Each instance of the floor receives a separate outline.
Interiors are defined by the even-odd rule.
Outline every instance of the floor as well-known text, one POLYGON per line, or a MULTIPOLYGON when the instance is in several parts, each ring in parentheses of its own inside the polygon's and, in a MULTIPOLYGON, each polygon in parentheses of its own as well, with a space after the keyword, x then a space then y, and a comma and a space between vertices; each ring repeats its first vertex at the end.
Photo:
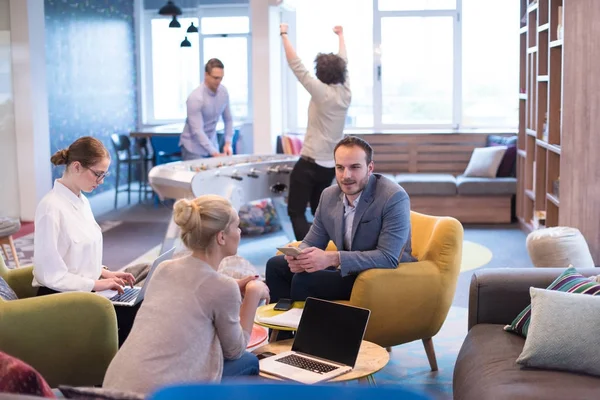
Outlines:
MULTIPOLYGON (((452 374, 456 357, 467 332, 467 311, 470 278, 477 269, 460 273, 453 305, 441 330, 434 339, 434 343, 439 367, 439 371, 431 373, 421 340, 394 347, 390 355, 390 361, 386 367, 374 376, 378 385, 399 384, 428 395, 433 399, 452 399, 452 374)), ((108 204, 100 205, 99 209, 110 210, 97 215, 97 220, 107 231, 105 238, 105 259, 110 258, 115 264, 124 265, 132 262, 139 255, 123 250, 128 248, 135 249, 136 243, 146 242, 147 248, 158 248, 170 219, 172 203, 164 204, 155 204, 150 199, 144 203, 131 205, 114 210, 108 204), (116 228, 119 224, 123 227, 126 237, 116 228)), ((491 261, 478 269, 491 268, 520 268, 532 266, 525 245, 526 235, 514 225, 500 226, 465 226, 465 239, 487 247, 492 253, 491 261)), ((289 230, 289 218, 280 216, 284 229, 273 233, 250 237, 243 237, 240 243, 238 255, 250 262, 260 273, 264 273, 266 261, 274 254, 276 247, 288 243, 289 239, 285 232, 289 230)), ((107 196, 105 202, 112 202, 115 198, 107 196)))

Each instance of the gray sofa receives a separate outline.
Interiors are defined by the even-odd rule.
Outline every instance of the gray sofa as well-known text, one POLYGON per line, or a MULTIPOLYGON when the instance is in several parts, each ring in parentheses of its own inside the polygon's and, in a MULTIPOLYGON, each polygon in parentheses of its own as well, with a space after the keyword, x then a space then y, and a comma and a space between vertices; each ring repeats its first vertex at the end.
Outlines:
MULTIPOLYGON (((531 399, 594 399, 600 397, 600 378, 576 373, 546 370, 523 369, 515 361, 522 351, 525 340, 515 334, 503 331, 504 325, 509 324, 530 302, 529 287, 545 288, 565 270, 561 268, 528 268, 526 269, 488 269, 475 272, 471 281, 469 297, 469 308, 468 333, 459 353, 454 370, 453 389, 455 400, 510 399, 526 400, 531 399)), ((600 269, 582 269, 577 271, 586 276, 599 275, 600 269)))
POLYGON ((430 215, 451 215, 463 223, 511 223, 514 214, 513 199, 517 190, 517 179, 513 177, 489 178, 457 176, 447 173, 403 173, 399 174, 382 174, 397 182, 407 191, 411 200, 411 209, 430 215))

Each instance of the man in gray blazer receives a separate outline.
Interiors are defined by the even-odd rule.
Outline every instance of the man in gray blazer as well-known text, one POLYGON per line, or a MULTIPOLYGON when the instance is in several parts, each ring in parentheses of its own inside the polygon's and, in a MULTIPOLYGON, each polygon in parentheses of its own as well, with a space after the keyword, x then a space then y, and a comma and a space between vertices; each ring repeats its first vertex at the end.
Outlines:
POLYGON ((335 166, 337 186, 331 186, 323 191, 311 229, 300 245, 302 253, 295 258, 288 256, 275 256, 268 261, 266 269, 266 282, 269 288, 272 302, 276 302, 281 298, 289 298, 295 301, 304 301, 308 296, 329 300, 348 300, 356 277, 360 272, 373 268, 396 268, 398 263, 416 261, 411 252, 410 203, 408 195, 401 186, 379 174, 374 174, 373 151, 370 145, 360 138, 350 136, 341 140, 334 149, 335 166), (324 251, 330 240, 334 241, 339 252, 324 251))

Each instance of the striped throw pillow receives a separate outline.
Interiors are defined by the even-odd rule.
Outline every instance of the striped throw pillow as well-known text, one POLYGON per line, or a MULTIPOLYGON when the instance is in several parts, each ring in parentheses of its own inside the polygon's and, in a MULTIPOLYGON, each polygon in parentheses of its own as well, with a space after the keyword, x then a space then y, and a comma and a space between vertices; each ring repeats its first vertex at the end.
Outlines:
MULTIPOLYGON (((600 283, 596 282, 593 278, 588 278, 578 273, 574 267, 570 266, 546 289, 572 293, 576 293, 594 295, 600 294, 600 283)), ((531 317, 531 305, 529 305, 513 320, 511 324, 504 327, 504 331, 513 332, 527 338, 531 317)))

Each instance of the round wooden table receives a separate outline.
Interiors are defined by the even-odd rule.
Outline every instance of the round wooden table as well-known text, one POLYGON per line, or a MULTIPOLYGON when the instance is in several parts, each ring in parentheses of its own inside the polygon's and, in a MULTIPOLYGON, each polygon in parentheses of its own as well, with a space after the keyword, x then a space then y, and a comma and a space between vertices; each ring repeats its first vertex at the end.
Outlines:
MULTIPOLYGON (((283 326, 274 325, 263 323, 258 320, 261 317, 271 317, 282 313, 286 311, 277 311, 273 309, 276 303, 271 303, 258 307, 256 312, 255 319, 254 323, 261 326, 272 329, 269 341, 273 343, 276 339, 279 331, 295 331, 298 329, 289 327, 283 326)), ((297 301, 293 303, 293 308, 304 308, 305 301, 297 301)))
MULTIPOLYGON (((386 349, 374 343, 363 340, 361 345, 356 363, 354 367, 350 372, 343 374, 326 382, 343 382, 357 379, 359 382, 369 384, 375 386, 375 381, 373 374, 379 371, 389 363, 389 354, 386 349)), ((272 342, 256 349, 252 352, 256 355, 266 352, 270 352, 277 354, 290 351, 293 343, 293 339, 272 342)), ((283 380, 283 379, 266 373, 260 372, 260 376, 271 379, 278 380, 283 380)))

